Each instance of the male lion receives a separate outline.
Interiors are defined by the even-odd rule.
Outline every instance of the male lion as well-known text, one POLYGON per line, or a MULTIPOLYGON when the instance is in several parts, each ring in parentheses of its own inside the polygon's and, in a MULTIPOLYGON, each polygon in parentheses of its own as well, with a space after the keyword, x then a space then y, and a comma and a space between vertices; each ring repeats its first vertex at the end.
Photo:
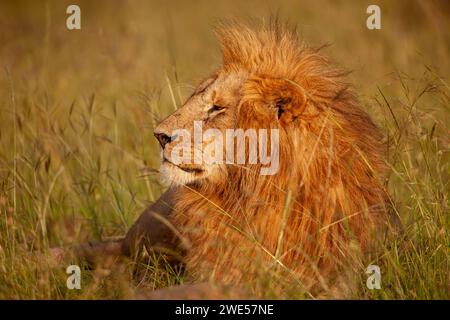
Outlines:
POLYGON ((317 290, 327 288, 342 266, 357 259, 368 250, 388 219, 387 196, 383 184, 386 172, 380 133, 370 118, 360 107, 348 84, 342 80, 344 73, 334 67, 316 50, 308 48, 300 43, 295 32, 277 23, 255 28, 239 24, 224 25, 216 31, 223 51, 223 65, 202 83, 180 108, 157 126, 154 133, 162 148, 161 173, 170 186, 160 199, 142 214, 119 247, 126 254, 131 255, 144 246, 181 248, 188 275, 197 280, 214 279, 221 283, 236 285, 245 280, 252 280, 260 270, 270 266, 278 268, 308 289, 317 290), (222 132, 228 129, 266 128, 279 129, 279 171, 272 175, 260 175, 261 164, 174 164, 171 158, 172 151, 179 141, 172 134, 177 129, 194 130, 194 121, 201 121, 204 129, 215 128, 222 132))

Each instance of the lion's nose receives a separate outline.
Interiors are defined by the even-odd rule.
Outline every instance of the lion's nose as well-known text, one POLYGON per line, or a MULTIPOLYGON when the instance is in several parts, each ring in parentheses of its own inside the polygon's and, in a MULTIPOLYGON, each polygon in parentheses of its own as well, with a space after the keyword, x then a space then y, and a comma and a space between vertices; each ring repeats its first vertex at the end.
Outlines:
POLYGON ((164 149, 165 145, 171 141, 171 139, 168 135, 164 134, 166 133, 154 132, 154 136, 156 137, 160 144, 163 149, 164 149))

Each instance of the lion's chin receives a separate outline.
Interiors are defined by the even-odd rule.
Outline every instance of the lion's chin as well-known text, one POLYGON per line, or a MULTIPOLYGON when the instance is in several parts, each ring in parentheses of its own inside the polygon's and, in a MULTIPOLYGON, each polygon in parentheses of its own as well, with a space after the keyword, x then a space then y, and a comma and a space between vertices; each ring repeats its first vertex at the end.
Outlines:
POLYGON ((187 185, 201 180, 207 177, 206 170, 185 170, 165 160, 161 165, 160 170, 159 170, 163 183, 168 186, 187 185))

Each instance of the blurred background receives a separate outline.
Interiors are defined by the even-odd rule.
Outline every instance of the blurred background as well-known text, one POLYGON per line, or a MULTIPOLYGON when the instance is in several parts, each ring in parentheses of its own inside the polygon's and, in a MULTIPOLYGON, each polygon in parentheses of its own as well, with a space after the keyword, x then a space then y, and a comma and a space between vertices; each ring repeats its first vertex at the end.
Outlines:
MULTIPOLYGON (((154 288, 180 281, 180 276, 147 264, 147 274, 136 283, 126 266, 108 265, 88 273, 82 293, 66 290, 64 268, 50 268, 41 261, 30 261, 27 255, 30 251, 94 240, 105 240, 123 236, 142 210, 159 196, 163 189, 155 172, 159 165, 159 147, 152 134, 153 126, 180 105, 201 79, 221 63, 220 51, 212 28, 220 19, 268 20, 272 13, 296 26, 300 36, 310 46, 329 45, 323 52, 339 65, 351 71, 349 78, 364 108, 373 116, 385 136, 392 173, 389 185, 392 196, 398 203, 400 216, 407 227, 410 251, 385 252, 386 275, 393 286, 377 293, 363 291, 357 298, 448 298, 449 284, 448 240, 450 115, 449 99, 450 53, 450 1, 256 1, 212 0, 188 1, 64 1, 0 1, 0 298, 129 298, 136 286, 154 288), (366 28, 367 8, 372 3, 381 7, 381 30, 370 30, 366 28), (66 9, 71 3, 81 7, 81 30, 68 30, 66 9)), ((406 245, 399 242, 392 247, 406 245)))

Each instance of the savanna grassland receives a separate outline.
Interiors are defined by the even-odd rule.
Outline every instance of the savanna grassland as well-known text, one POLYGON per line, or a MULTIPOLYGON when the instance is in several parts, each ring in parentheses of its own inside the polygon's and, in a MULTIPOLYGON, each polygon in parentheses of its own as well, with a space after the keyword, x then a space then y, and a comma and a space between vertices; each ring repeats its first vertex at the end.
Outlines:
MULTIPOLYGON (((153 125, 169 114, 187 98, 196 83, 221 62, 220 51, 212 31, 215 22, 223 18, 266 19, 274 12, 298 27, 299 35, 311 46, 329 45, 322 51, 351 72, 348 77, 365 109, 370 113, 384 134, 390 174, 388 188, 403 228, 402 234, 389 237, 376 257, 360 266, 361 272, 355 275, 361 284, 352 297, 359 299, 449 299, 450 132, 450 4, 444 1, 258 1, 76 1, 81 8, 82 29, 70 31, 66 28, 66 7, 75 1, 3 1, 0 10, 0 299, 99 299, 132 298, 137 290, 157 288, 185 281, 183 273, 170 268, 156 256, 134 261, 125 259, 105 261, 93 269, 82 270, 82 290, 68 290, 66 286, 66 265, 55 265, 32 254, 56 246, 65 246, 90 241, 114 239, 123 236, 144 208, 161 194, 163 187, 158 181, 159 147, 152 134, 153 125), (379 265, 382 272, 382 289, 371 291, 366 288, 365 267, 371 263, 379 265), (366 29, 366 6, 377 3, 382 11, 382 30, 366 29)), ((305 294, 293 288, 282 293, 270 288, 278 279, 260 278, 268 298, 304 298, 305 294)))

